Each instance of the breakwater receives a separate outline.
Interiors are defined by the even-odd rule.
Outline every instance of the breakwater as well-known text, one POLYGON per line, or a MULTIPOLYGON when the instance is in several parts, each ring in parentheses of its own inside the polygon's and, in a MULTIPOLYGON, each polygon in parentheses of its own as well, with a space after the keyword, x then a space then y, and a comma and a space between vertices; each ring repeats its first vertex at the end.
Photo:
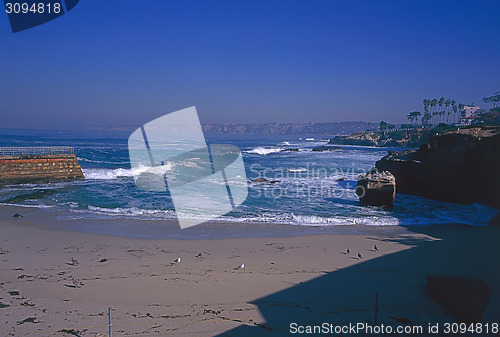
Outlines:
POLYGON ((66 181, 80 179, 85 179, 72 147, 61 146, 63 147, 0 147, 0 183, 6 184, 17 183, 37 183, 57 181, 66 181))

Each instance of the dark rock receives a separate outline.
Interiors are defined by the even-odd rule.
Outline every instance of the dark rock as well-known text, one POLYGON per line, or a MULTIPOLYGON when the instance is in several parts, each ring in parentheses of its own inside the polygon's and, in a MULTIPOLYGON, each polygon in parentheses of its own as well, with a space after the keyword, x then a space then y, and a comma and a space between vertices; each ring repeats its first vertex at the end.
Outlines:
POLYGON ((427 144, 422 145, 419 149, 388 154, 376 163, 378 171, 389 171, 395 176, 397 185, 398 193, 418 195, 433 199, 464 204, 478 202, 500 209, 500 150, 500 127, 476 127, 450 132, 432 137, 427 144))
POLYGON ((323 146, 319 146, 312 149, 312 151, 322 152, 325 151, 338 151, 342 150, 342 148, 337 146, 331 146, 321 145, 323 146))
POLYGON ((297 148, 291 148, 287 149, 283 149, 279 152, 297 152, 300 150, 297 148))
POLYGON ((343 177, 339 178, 336 180, 337 182, 342 181, 346 181, 346 179, 348 178, 343 177))
POLYGON ((102 258, 102 260, 101 258, 99 262, 102 263, 109 261, 105 258, 102 258))
POLYGON ((251 181, 254 183, 268 183, 272 184, 277 183, 280 181, 278 180, 269 180, 265 178, 261 177, 259 177, 251 181))
POLYGON ((490 225, 492 227, 500 227, 500 212, 498 212, 498 214, 490 220, 489 226, 490 225))
POLYGON ((395 198, 396 186, 396 182, 394 177, 391 173, 386 171, 380 172, 375 168, 373 168, 366 174, 360 175, 356 184, 355 193, 357 194, 362 205, 383 206, 391 206, 395 198))
POLYGON ((16 213, 12 216, 15 218, 17 218, 24 217, 18 213, 16 213))
POLYGON ((1 202, 6 203, 11 203, 15 204, 17 203, 21 203, 27 200, 36 199, 41 199, 48 196, 56 193, 57 191, 53 189, 43 189, 32 192, 26 193, 25 193, 6 199, 1 202))
POLYGON ((443 312, 452 316, 460 322, 469 324, 481 322, 482 317, 486 309, 491 296, 491 291, 489 285, 484 281, 461 276, 445 275, 427 275, 427 289, 430 297, 443 307, 443 312))

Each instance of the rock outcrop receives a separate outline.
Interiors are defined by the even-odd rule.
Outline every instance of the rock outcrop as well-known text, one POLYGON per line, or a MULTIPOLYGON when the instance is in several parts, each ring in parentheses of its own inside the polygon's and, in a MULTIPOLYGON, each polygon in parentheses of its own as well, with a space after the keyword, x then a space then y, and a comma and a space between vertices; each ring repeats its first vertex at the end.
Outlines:
POLYGON ((332 146, 320 145, 322 146, 315 147, 311 150, 316 152, 331 151, 341 151, 342 149, 341 147, 337 146, 332 146))
POLYGON ((380 172, 375 168, 373 168, 366 174, 360 175, 354 192, 357 194, 362 205, 383 206, 391 206, 395 198, 396 188, 396 182, 394 177, 391 173, 386 171, 380 172))
POLYGON ((427 290, 430 297, 443 307, 443 312, 452 316, 460 322, 469 324, 481 322, 482 317, 490 300, 491 292, 489 285, 485 282, 481 280, 468 278, 463 276, 441 275, 429 275, 427 278, 427 290))
POLYGON ((500 127, 473 127, 434 136, 418 149, 399 152, 391 152, 376 163, 376 168, 380 171, 390 171, 395 177, 399 193, 418 195, 433 199, 458 203, 468 203, 479 202, 500 209, 500 127))
POLYGON ((496 216, 491 219, 489 225, 492 227, 500 227, 500 212, 498 212, 496 216))
POLYGON ((361 132, 346 136, 336 136, 329 141, 329 144, 342 145, 372 146, 389 147, 416 147, 427 140, 431 131, 427 129, 416 129, 412 130, 390 131, 386 133, 378 131, 369 131, 361 132))

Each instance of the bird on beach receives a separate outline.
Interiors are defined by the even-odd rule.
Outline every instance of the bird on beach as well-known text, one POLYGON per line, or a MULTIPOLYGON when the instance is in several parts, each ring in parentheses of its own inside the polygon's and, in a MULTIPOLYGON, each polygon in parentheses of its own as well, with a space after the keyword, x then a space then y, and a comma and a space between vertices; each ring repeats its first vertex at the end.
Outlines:
POLYGON ((172 266, 180 262, 181 260, 179 256, 178 258, 177 258, 172 262, 169 264, 172 266))
POLYGON ((197 258, 201 258, 202 256, 202 252, 198 253, 195 257, 197 258))
POLYGON ((73 286, 74 284, 75 289, 80 287, 83 286, 83 283, 77 279, 73 278, 72 281, 73 286))
POLYGON ((240 270, 244 268, 245 266, 245 265, 243 262, 242 264, 235 268, 233 269, 238 270, 240 270))
POLYGON ((79 261, 77 260, 73 257, 71 257, 70 264, 74 266, 79 265, 79 261))
POLYGON ((1 248, 0 249, 0 254, 7 254, 9 251, 7 249, 1 248))
POLYGON ((380 251, 379 250, 376 244, 374 246, 374 250, 376 251, 380 251))
POLYGON ((361 259, 363 258, 360 252, 358 252, 358 258, 361 259))
POLYGON ((350 254, 350 250, 348 246, 347 248, 346 253, 348 256, 350 254))

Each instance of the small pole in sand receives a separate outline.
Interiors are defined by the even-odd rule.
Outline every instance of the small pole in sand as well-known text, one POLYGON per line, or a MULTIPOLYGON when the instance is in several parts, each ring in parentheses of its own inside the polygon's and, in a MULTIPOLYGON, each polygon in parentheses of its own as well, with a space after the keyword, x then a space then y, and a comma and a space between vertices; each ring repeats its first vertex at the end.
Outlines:
POLYGON ((378 292, 376 292, 375 307, 374 324, 375 325, 377 325, 378 311, 379 311, 378 302, 378 292))
POLYGON ((112 308, 110 307, 108 307, 108 315, 109 321, 108 319, 109 323, 108 325, 109 327, 109 337, 112 337, 112 316, 111 312, 112 308))

